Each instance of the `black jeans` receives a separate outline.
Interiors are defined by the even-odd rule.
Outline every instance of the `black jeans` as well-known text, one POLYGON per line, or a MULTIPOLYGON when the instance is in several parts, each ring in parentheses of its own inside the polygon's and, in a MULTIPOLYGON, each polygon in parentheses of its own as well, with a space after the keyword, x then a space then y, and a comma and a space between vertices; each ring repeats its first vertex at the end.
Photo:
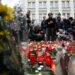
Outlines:
POLYGON ((46 37, 47 41, 51 40, 52 41, 56 40, 56 30, 52 28, 47 28, 46 31, 46 37))

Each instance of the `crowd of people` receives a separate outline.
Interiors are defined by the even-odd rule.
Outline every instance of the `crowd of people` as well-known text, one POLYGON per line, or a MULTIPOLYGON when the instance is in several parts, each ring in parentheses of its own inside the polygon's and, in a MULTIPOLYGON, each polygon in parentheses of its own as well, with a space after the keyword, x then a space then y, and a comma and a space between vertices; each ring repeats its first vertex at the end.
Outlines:
MULTIPOLYGON (((47 16, 43 16, 43 21, 42 19, 41 24, 36 26, 35 24, 35 20, 31 20, 31 12, 29 11, 28 10, 27 14, 22 17, 21 15, 20 21, 19 25, 20 23, 20 30, 18 30, 20 34, 19 37, 20 35, 21 41, 24 41, 24 38, 26 38, 27 41, 27 38, 33 41, 35 40, 36 41, 42 41, 40 40, 48 41, 50 40, 53 41, 61 39, 60 40, 62 39, 71 41, 75 40, 75 19, 72 18, 74 17, 70 17, 67 19, 64 17, 63 19, 59 13, 58 16, 54 18, 52 13, 48 13, 48 18, 45 17, 47 16), (62 36, 58 37, 59 36, 58 33, 62 34, 60 35, 62 36), (25 33, 25 36, 24 35, 25 33)), ((14 32, 13 35, 16 36, 17 36, 17 31, 15 31, 14 28, 12 32, 14 32)))
MULTIPOLYGON (((75 19, 74 21, 73 17, 69 17, 68 19, 64 18, 61 18, 61 16, 59 13, 58 16, 55 18, 54 18, 52 13, 48 13, 48 17, 47 20, 45 16, 44 16, 40 26, 33 26, 35 27, 32 26, 31 28, 29 24, 31 24, 30 20, 30 16, 29 14, 29 19, 27 21, 28 28, 30 28, 29 38, 32 40, 40 41, 41 40, 48 41, 49 40, 53 41, 57 40, 58 36, 57 34, 58 32, 62 32, 63 33, 64 31, 66 36, 68 36, 63 39, 65 40, 69 40, 71 41, 75 40, 75 19), (33 34, 30 36, 30 35, 32 32, 33 34), (38 37, 39 38, 36 37, 37 35, 38 37), (37 38, 34 38, 35 37, 37 38)), ((28 18, 28 15, 27 16, 28 18)))
MULTIPOLYGON (((31 21, 30 12, 29 10, 26 15, 26 18, 25 15, 23 18, 21 13, 20 17, 19 15, 20 29, 19 31, 18 29, 19 33, 20 31, 20 35, 21 41, 25 41, 22 39, 27 37, 28 36, 29 38, 27 39, 30 39, 30 42, 36 43, 34 44, 36 45, 32 44, 34 45, 30 47, 33 56, 34 52, 34 50, 33 46, 37 45, 38 49, 38 51, 37 56, 39 53, 39 55, 43 54, 41 53, 42 49, 42 46, 39 50, 39 47, 41 45, 43 44, 40 44, 42 41, 43 41, 43 43, 45 43, 46 46, 50 45, 51 47, 51 44, 49 43, 53 41, 57 41, 60 45, 59 40, 72 41, 74 41, 75 39, 75 19, 72 18, 74 17, 69 17, 68 19, 64 18, 62 20, 61 15, 57 14, 59 15, 55 18, 54 18, 52 13, 50 13, 49 12, 48 17, 47 19, 44 15, 42 22, 41 20, 41 25, 37 26, 34 25, 34 26, 30 24, 34 23, 34 21, 31 21), (28 34, 26 34, 25 33, 25 31, 27 32, 28 34), (24 34, 26 35, 23 38, 24 34), (38 41, 41 41, 41 42, 36 42, 38 41), (28 26, 27 27, 27 28, 24 27, 28 26), (38 47, 38 43, 39 43, 39 45, 38 47), (27 29, 27 31, 26 30, 24 29, 27 29), (24 33, 23 35, 23 31, 24 33), (47 42, 45 42, 46 40, 47 42), (50 42, 48 42, 49 40, 50 42)), ((65 67, 62 69, 64 69, 66 68, 67 63, 72 63, 75 62, 75 53, 73 56, 74 58, 71 57, 71 60, 69 56, 67 56, 69 55, 65 53, 66 57, 65 55, 64 60, 61 61, 61 66, 63 67, 62 63, 63 65, 63 62, 66 63, 66 65, 64 65, 65 67), (70 59, 70 62, 69 61, 70 59)), ((17 41, 19 36, 16 34, 18 34, 17 31, 18 30, 15 30, 13 30, 12 33, 11 37, 10 42, 13 48, 14 47, 16 43, 16 39, 17 41), (15 39, 14 37, 15 35, 15 39)), ((69 66, 70 67, 72 68, 72 70, 69 68, 70 70, 67 71, 71 72, 68 74, 67 73, 66 71, 67 69, 62 71, 64 71, 63 73, 65 74, 60 74, 59 75, 70 75, 75 75, 75 74, 71 74, 74 72, 72 72, 73 68, 75 67, 73 67, 69 66)), ((10 74, 13 75, 17 74, 17 71, 14 72, 14 70, 13 72, 11 68, 10 72, 11 70, 10 74)), ((59 57, 57 53, 57 58, 59 58, 58 60, 60 59, 60 55, 59 57)), ((23 73, 21 74, 18 75, 23 75, 23 74, 24 71, 20 71, 23 73)), ((19 56, 20 62, 22 62, 22 60, 20 58, 19 56)), ((64 44, 62 44, 62 47, 64 47, 64 44)), ((61 54, 61 51, 57 51, 58 53, 60 52, 61 54)), ((60 70, 58 69, 59 67, 57 68, 58 72, 60 70)), ((49 56, 51 54, 48 54, 48 55, 49 56)), ((47 61, 45 60, 44 60, 45 62, 47 61)), ((26 40, 27 41, 28 43, 28 40, 26 40)), ((9 67, 11 66, 10 64, 9 67)), ((46 52, 48 53, 50 52, 46 52)), ((59 62, 58 65, 59 66, 59 62)), ((47 63, 46 64, 47 66, 47 63)), ((68 68, 68 65, 67 67, 68 68)), ((55 74, 56 75, 58 74, 55 74)))

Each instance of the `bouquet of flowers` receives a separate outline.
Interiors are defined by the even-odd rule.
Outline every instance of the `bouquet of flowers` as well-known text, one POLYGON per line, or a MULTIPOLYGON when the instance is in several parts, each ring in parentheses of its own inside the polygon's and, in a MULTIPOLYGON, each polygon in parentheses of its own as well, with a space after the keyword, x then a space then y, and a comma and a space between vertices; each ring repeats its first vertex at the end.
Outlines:
POLYGON ((59 32, 57 32, 57 39, 60 40, 66 40, 67 36, 65 31, 63 29, 59 29, 59 32))
POLYGON ((11 35, 8 29, 6 28, 5 24, 6 20, 8 22, 13 19, 13 13, 14 9, 6 6, 7 5, 3 5, 0 1, 0 40, 1 38, 0 43, 0 52, 1 52, 6 49, 9 49, 10 44, 9 46, 10 35, 11 35), (5 42, 6 44, 4 47, 5 42), (7 45, 7 46, 6 47, 6 45, 7 45))
POLYGON ((3 17, 1 18, 7 21, 9 21, 13 19, 14 17, 12 13, 13 13, 14 9, 7 6, 8 5, 2 5, 4 4, 0 3, 0 17, 3 17))
POLYGON ((14 9, 2 4, 0 1, 0 74, 3 75, 4 75, 5 72, 5 75, 10 75, 8 74, 10 70, 12 70, 11 73, 11 74, 15 75, 18 74, 19 75, 21 71, 22 68, 20 59, 19 54, 14 46, 13 48, 10 41, 11 37, 11 35, 12 35, 8 28, 6 27, 5 23, 10 21, 14 18, 13 13, 14 9))

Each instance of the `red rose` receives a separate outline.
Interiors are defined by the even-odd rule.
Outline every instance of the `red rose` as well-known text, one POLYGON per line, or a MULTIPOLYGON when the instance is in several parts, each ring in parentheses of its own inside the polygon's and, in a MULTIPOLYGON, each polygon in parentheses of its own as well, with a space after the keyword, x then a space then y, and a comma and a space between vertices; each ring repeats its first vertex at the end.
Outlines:
POLYGON ((46 52, 49 52, 49 47, 46 47, 46 52))

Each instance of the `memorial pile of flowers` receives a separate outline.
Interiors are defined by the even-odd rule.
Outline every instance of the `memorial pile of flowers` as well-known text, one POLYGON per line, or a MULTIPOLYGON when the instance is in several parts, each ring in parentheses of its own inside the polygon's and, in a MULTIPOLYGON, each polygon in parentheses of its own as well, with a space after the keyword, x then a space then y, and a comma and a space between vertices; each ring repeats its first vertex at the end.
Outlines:
POLYGON ((24 51, 24 55, 27 59, 27 64, 29 65, 28 72, 31 73, 35 73, 33 74, 45 71, 49 71, 48 72, 52 74, 50 75, 53 75, 54 74, 56 65, 54 61, 56 60, 56 56, 58 51, 62 51, 62 52, 65 56, 65 53, 68 53, 68 55, 71 55, 72 49, 69 45, 70 42, 64 41, 66 42, 62 41, 58 41, 52 42, 50 41, 46 42, 43 41, 39 42, 30 42, 27 47, 28 48, 23 47, 23 49, 20 49, 24 51))

